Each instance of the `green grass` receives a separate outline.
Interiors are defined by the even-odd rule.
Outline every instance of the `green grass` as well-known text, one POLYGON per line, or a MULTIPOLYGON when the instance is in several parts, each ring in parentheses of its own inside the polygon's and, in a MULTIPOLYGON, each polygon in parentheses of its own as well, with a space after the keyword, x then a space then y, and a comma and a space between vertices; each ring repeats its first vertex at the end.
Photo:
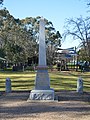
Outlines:
MULTIPOLYGON (((84 87, 84 91, 86 92, 90 92, 90 72, 80 73, 82 72, 72 72, 74 71, 63 72, 51 71, 53 72, 49 72, 50 80, 50 84, 52 89, 53 88, 56 90, 76 90, 77 84, 77 80, 79 76, 81 76, 83 80, 84 87)), ((11 80, 12 88, 12 90, 30 90, 34 88, 34 84, 35 78, 36 73, 34 72, 0 72, 0 91, 5 91, 5 81, 8 76, 11 80)))

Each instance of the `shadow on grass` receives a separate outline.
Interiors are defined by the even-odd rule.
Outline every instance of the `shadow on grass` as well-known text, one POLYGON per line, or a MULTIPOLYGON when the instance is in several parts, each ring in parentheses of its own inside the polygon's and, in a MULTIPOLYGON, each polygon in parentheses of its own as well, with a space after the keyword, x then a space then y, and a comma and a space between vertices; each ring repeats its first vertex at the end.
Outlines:
POLYGON ((12 87, 24 87, 22 88, 26 87, 25 88, 29 86, 34 86, 33 82, 32 84, 30 83, 31 84, 27 83, 29 84, 15 84, 17 85, 12 84, 12 87))
MULTIPOLYGON (((3 75, 1 73, 0 80, 0 84, 1 82, 0 86, 1 86, 0 88, 5 89, 5 76, 6 75, 10 74, 11 76, 11 77, 10 80, 11 78, 12 88, 13 86, 15 90, 16 89, 18 88, 18 90, 20 85, 20 89, 25 88, 25 89, 28 88, 30 89, 31 88, 34 87, 35 77, 35 72, 7 72, 3 72, 3 74, 5 73, 5 75, 1 76, 3 75), (25 77, 24 75, 25 73, 25 77), (30 85, 30 88, 29 87, 30 85)), ((51 86, 53 86, 56 91, 56 89, 60 90, 58 89, 63 90, 63 89, 66 90, 64 89, 69 90, 75 89, 74 90, 76 89, 78 74, 80 74, 76 72, 72 72, 72 73, 68 71, 69 72, 50 72, 50 80, 51 86)), ((90 90, 89 85, 90 87, 90 83, 88 79, 86 78, 89 78, 90 75, 88 74, 87 76, 86 72, 84 75, 83 73, 84 79, 84 87, 85 89, 83 90, 88 91, 90 90)))
POLYGON ((35 74, 35 71, 23 71, 25 72, 19 71, 0 71, 1 74, 31 74, 29 73, 33 74, 31 73, 35 74))
MULTIPOLYGON (((18 75, 14 76, 11 76, 8 78, 13 79, 21 79, 19 78, 25 79, 29 79, 34 78, 35 80, 35 76, 31 75, 33 76, 21 76, 23 75, 17 76, 18 75)), ((4 79, 5 81, 7 77, 1 77, 0 80, 4 79)))
POLYGON ((77 73, 76 71, 76 74, 74 73, 69 72, 70 77, 71 76, 80 77, 81 76, 83 78, 90 78, 90 74, 88 73, 84 73, 86 72, 82 73, 77 73))

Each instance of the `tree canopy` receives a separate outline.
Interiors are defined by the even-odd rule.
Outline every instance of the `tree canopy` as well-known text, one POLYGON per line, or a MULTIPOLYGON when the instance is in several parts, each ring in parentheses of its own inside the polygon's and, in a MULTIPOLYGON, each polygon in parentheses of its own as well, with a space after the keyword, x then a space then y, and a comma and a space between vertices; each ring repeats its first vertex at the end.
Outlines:
MULTIPOLYGON (((26 62, 28 58, 30 58, 34 56, 38 56, 38 44, 39 26, 39 22, 41 17, 39 16, 38 16, 35 18, 31 17, 27 17, 24 19, 17 19, 12 16, 6 8, 0 10, 0 44, 0 52, 1 57, 5 57, 7 61, 15 63, 16 62, 21 62, 25 63, 26 62)), ((46 42, 47 46, 53 45, 54 49, 53 53, 54 52, 55 52, 56 47, 59 46, 60 46, 61 36, 58 30, 57 32, 53 26, 52 22, 45 19, 46 24, 45 26, 46 38, 46 42)), ((53 59, 53 56, 52 57, 53 59)))

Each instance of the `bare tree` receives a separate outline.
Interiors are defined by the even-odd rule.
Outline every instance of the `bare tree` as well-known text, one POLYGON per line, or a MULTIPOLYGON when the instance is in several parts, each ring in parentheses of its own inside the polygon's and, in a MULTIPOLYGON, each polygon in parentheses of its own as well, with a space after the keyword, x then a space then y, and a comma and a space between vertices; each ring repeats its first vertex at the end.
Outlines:
POLYGON ((64 39, 65 38, 69 35, 71 35, 72 39, 75 40, 80 40, 81 44, 84 48, 86 52, 86 54, 90 59, 90 17, 85 18, 85 19, 81 17, 80 18, 72 19, 74 18, 68 19, 66 20, 65 29, 65 31, 63 35, 64 35, 64 39))

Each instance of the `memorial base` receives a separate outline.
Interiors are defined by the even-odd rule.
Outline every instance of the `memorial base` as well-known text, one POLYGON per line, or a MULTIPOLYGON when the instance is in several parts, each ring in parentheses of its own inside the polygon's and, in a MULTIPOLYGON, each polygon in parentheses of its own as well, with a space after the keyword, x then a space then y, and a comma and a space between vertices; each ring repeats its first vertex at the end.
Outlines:
POLYGON ((54 98, 54 90, 52 89, 48 90, 32 90, 31 92, 28 100, 42 100, 49 101, 50 100, 51 101, 52 100, 53 102, 54 98))

